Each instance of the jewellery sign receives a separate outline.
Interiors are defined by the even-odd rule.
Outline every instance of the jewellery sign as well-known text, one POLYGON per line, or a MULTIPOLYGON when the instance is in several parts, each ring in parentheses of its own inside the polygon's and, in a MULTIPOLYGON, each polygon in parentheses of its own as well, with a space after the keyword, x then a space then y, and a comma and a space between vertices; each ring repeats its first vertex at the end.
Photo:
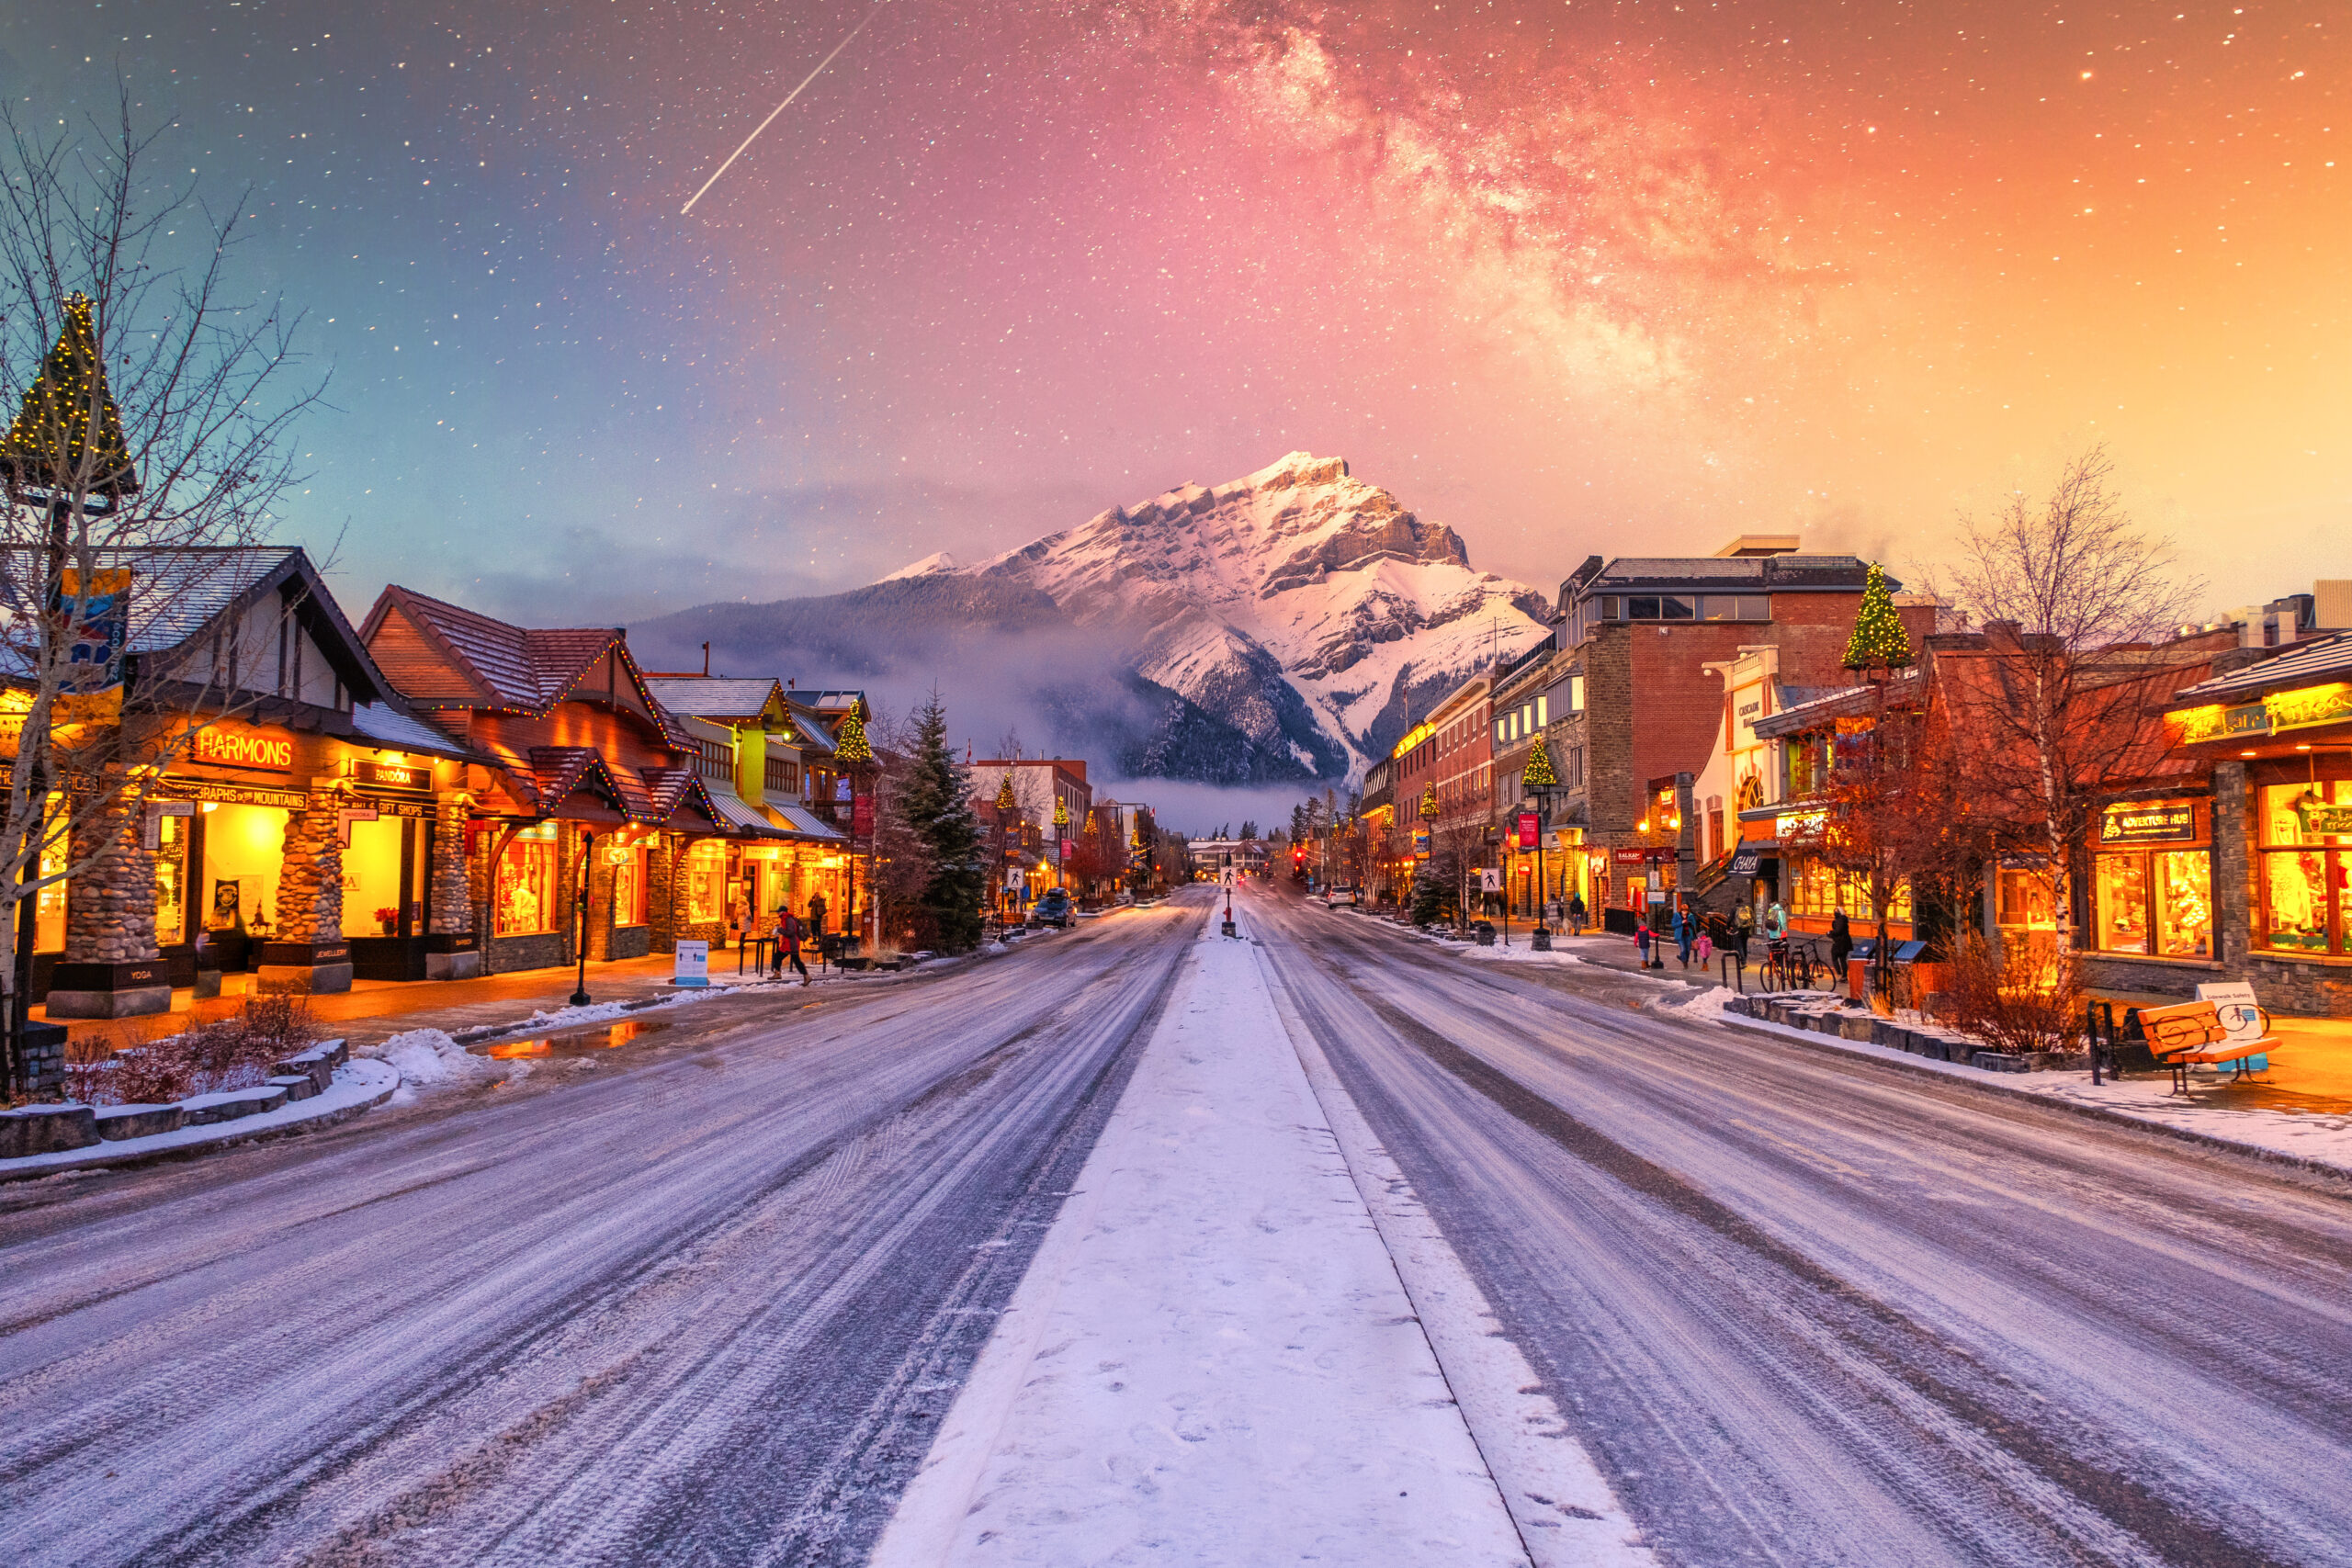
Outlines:
POLYGON ((2102 816, 2098 841, 2103 845, 2114 845, 2189 841, 2198 838, 2195 805, 2189 802, 2133 803, 2108 806, 2102 816))
POLYGON ((432 786, 432 773, 429 765, 356 760, 350 765, 352 777, 356 784, 376 789, 413 793, 428 792, 432 786))

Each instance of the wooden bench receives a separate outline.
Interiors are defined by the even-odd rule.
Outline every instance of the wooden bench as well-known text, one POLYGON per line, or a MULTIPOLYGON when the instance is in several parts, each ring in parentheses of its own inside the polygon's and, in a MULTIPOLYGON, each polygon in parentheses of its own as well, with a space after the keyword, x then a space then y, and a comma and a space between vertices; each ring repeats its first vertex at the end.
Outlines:
POLYGON ((2269 1035, 2269 1016, 2256 1009, 2261 1036, 2253 1040, 2233 1040, 2215 1003, 2202 1000, 2159 1008, 2139 1009, 2138 1023, 2154 1056, 2172 1073, 2175 1093, 2187 1094, 2188 1066, 2200 1064, 2229 1065, 2234 1067, 2234 1080, 2247 1077, 2246 1059, 2264 1055, 2280 1043, 2269 1035))

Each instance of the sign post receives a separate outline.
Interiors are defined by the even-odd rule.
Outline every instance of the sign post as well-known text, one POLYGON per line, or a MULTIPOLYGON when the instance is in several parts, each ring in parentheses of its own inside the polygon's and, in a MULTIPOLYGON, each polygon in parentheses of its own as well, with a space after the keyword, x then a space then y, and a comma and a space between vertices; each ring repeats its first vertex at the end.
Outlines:
POLYGON ((680 941, 674 945, 673 986, 680 987, 701 988, 708 987, 708 944, 707 941, 680 941))

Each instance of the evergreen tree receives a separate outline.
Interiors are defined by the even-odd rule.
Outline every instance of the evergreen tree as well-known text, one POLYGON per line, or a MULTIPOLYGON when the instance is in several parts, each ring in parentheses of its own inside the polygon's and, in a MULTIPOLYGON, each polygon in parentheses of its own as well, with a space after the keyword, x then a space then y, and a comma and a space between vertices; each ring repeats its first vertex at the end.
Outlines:
POLYGON ((1557 787, 1558 780, 1548 753, 1548 744, 1541 739, 1532 750, 1521 773, 1522 784, 1529 789, 1545 789, 1557 787))
POLYGON ((922 845, 931 863, 918 903, 943 950, 957 953, 978 945, 982 931, 981 908, 987 880, 980 827, 966 795, 963 777, 946 740, 944 704, 935 688, 917 717, 914 749, 898 803, 909 827, 922 845))
POLYGON ((1259 830, 1255 820, 1245 820, 1240 828, 1239 838, 1241 841, 1253 841, 1258 838, 1259 830))
POLYGON ((1448 878, 1432 874, 1431 863, 1423 863, 1413 879, 1409 918, 1416 926, 1425 927, 1445 918, 1451 911, 1454 903, 1453 893, 1448 878))
POLYGON ((1881 565, 1873 562, 1869 568, 1864 592, 1842 663, 1849 670, 1889 670, 1912 664, 1914 657, 1910 637, 1894 608, 1881 565))
POLYGON ((0 472, 10 486, 112 495, 135 493, 141 488, 127 446, 120 415, 109 390, 99 354, 91 299, 77 292, 65 298, 61 333, 0 445, 0 472))
POLYGON ((872 761, 874 755, 861 711, 862 702, 854 702, 849 712, 844 717, 836 735, 836 759, 845 764, 855 764, 872 761))

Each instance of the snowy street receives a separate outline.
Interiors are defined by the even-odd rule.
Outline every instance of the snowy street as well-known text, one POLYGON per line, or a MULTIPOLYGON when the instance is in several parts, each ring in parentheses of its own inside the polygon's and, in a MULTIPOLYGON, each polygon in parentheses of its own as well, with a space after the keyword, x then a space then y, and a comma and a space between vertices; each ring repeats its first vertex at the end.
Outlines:
POLYGON ((1433 1563, 2324 1563, 2352 1539, 2352 1205, 2319 1179, 1651 1005, 1695 993, 1596 965, 1470 963, 1371 920, 1253 884, 1235 898, 1243 942, 1219 940, 1203 888, 985 959, 870 986, 718 998, 590 1062, 544 1056, 500 1086, 450 1085, 323 1134, 187 1164, 0 1188, 0 1559, 12 1562, 1433 1563))

